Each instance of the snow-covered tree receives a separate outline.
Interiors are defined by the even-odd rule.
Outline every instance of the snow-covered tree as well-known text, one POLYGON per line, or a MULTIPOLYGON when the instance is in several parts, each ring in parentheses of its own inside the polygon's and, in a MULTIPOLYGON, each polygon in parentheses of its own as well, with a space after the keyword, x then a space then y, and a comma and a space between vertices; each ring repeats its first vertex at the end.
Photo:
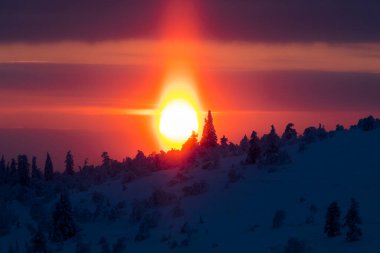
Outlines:
POLYGON ((200 143, 200 144, 202 147, 207 148, 216 147, 217 145, 217 137, 215 129, 213 123, 213 118, 210 110, 209 109, 207 117, 205 120, 202 137, 200 143))
POLYGON ((315 142, 317 140, 318 132, 317 128, 313 127, 309 127, 305 129, 301 138, 302 141, 307 144, 315 142))
POLYGON ((104 151, 101 155, 102 161, 102 166, 105 168, 109 169, 111 165, 112 160, 111 159, 108 153, 109 152, 104 151))
POLYGON ((244 153, 248 151, 249 145, 249 140, 246 134, 245 134, 241 141, 240 142, 240 150, 244 152, 244 153))
POLYGON ((252 131, 251 137, 249 141, 249 146, 247 154, 246 162, 250 164, 255 164, 258 160, 259 159, 261 154, 261 150, 260 146, 259 139, 257 136, 257 133, 254 131, 252 131))
POLYGON ((280 139, 275 130, 274 126, 272 124, 271 129, 271 130, 269 134, 264 135, 261 141, 262 145, 264 148, 263 157, 262 155, 261 163, 264 165, 280 165, 286 163, 290 161, 290 157, 289 156, 285 151, 281 151, 280 148, 280 139))
POLYGON ((297 139, 297 132, 294 128, 294 124, 292 123, 288 123, 286 127, 284 133, 282 135, 281 140, 285 143, 294 143, 297 139))
POLYGON ((37 166, 36 158, 37 157, 33 156, 32 161, 32 174, 31 172, 32 176, 30 176, 34 179, 41 179, 42 175, 41 171, 39 170, 37 166))
POLYGON ((367 117, 359 120, 357 126, 360 129, 364 131, 368 131, 372 130, 376 128, 376 119, 371 115, 367 117))
POLYGON ((338 235, 340 235, 341 224, 340 223, 340 216, 341 214, 340 209, 337 202, 333 201, 329 206, 327 210, 326 217, 326 221, 324 229, 324 233, 329 237, 334 237, 338 235))
POLYGON ((28 163, 28 159, 26 155, 19 155, 18 158, 18 166, 19 180, 20 184, 24 186, 29 184, 29 178, 30 180, 29 173, 29 168, 30 164, 28 163))
POLYGON ((30 249, 29 247, 28 253, 46 253, 48 252, 46 244, 46 240, 44 235, 42 231, 38 230, 34 235, 31 240, 30 245, 30 249))
POLYGON ((193 130, 191 135, 183 145, 181 150, 184 152, 190 152, 197 148, 198 144, 198 134, 194 131, 193 130))
POLYGON ((67 240, 75 236, 77 232, 77 229, 73 219, 72 210, 71 204, 67 194, 61 194, 60 198, 55 207, 53 214, 53 230, 51 234, 51 239, 55 242, 59 242, 67 240))
POLYGON ((346 240, 350 242, 359 240, 362 235, 361 229, 357 225, 362 223, 361 219, 359 216, 358 209, 359 205, 357 201, 353 198, 351 200, 351 205, 345 217, 345 221, 343 225, 344 227, 348 226, 348 230, 346 234, 346 240))
POLYGON ((317 130, 317 135, 319 139, 319 140, 323 140, 323 139, 327 138, 328 134, 326 130, 325 129, 324 125, 320 124, 319 125, 319 126, 317 130))
POLYGON ((68 151, 66 155, 65 164, 65 173, 69 175, 73 175, 75 174, 74 169, 74 163, 73 154, 72 156, 71 151, 68 151))
POLYGON ((224 134, 220 140, 220 144, 223 149, 228 149, 228 138, 224 137, 226 136, 224 134))
POLYGON ((53 164, 49 153, 47 153, 47 157, 45 163, 44 172, 44 176, 46 180, 52 180, 53 178, 53 164))
POLYGON ((198 148, 199 147, 198 138, 198 134, 194 131, 192 131, 192 134, 182 146, 181 151, 183 155, 184 159, 184 161, 191 163, 193 163, 194 160, 196 160, 198 148))

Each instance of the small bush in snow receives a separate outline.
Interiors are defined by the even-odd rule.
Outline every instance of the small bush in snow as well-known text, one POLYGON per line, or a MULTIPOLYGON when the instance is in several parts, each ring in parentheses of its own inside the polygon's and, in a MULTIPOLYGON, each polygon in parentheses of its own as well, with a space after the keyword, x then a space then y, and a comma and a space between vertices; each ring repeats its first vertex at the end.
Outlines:
POLYGON ((91 243, 78 242, 76 246, 76 248, 75 253, 89 253, 93 252, 91 250, 91 243))
POLYGON ((114 245, 112 249, 112 253, 121 253, 125 252, 126 247, 125 242, 126 239, 123 237, 122 237, 118 239, 114 245))
POLYGON ((274 216, 272 224, 272 228, 280 228, 283 224, 284 221, 286 217, 286 212, 283 210, 277 210, 274 216))
POLYGON ((130 215, 130 219, 133 223, 141 221, 146 210, 146 205, 145 201, 141 201, 135 200, 132 204, 132 211, 130 215))
POLYGON ((181 217, 183 216, 185 212, 184 210, 179 203, 171 210, 171 213, 172 217, 176 218, 181 217))
POLYGON ((182 226, 180 232, 181 234, 185 234, 186 235, 189 240, 193 234, 197 232, 197 230, 190 226, 188 222, 185 222, 182 226))
POLYGON ((111 253, 111 250, 108 242, 106 238, 102 237, 99 241, 99 244, 101 249, 101 253, 111 253))
POLYGON ((7 235, 11 230, 13 224, 17 222, 17 218, 14 213, 7 209, 7 208, 4 203, 4 205, 1 205, 0 210, 1 210, 0 219, 0 237, 3 236, 7 235))
POLYGON ((173 193, 164 191, 165 190, 159 189, 155 189, 152 193, 148 200, 148 206, 151 207, 156 207, 165 206, 175 202, 177 200, 177 196, 173 193))
POLYGON ((231 169, 228 173, 228 179, 229 183, 234 183, 242 179, 242 174, 237 171, 236 169, 231 169))
POLYGON ((287 243, 284 247, 282 252, 285 253, 302 253, 306 251, 306 249, 305 242, 303 242, 295 238, 290 238, 287 243))
POLYGON ((186 196, 193 196, 198 195, 204 193, 208 191, 208 184, 204 181, 199 181, 201 182, 196 182, 189 186, 187 186, 183 187, 182 191, 185 197, 186 196))
POLYGON ((141 223, 140 222, 139 230, 136 236, 135 237, 135 241, 141 241, 145 240, 150 237, 150 230, 157 227, 159 219, 161 215, 157 212, 153 212, 145 215, 141 223))

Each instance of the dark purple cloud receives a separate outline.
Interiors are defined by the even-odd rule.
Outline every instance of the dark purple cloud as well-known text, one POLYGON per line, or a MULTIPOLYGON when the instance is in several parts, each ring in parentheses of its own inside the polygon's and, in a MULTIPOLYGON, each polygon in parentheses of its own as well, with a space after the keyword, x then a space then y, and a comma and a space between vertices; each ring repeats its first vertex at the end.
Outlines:
MULTIPOLYGON (((259 0, 255 1, 241 0, 193 0, 194 12, 202 38, 229 40, 240 40, 266 42, 312 42, 316 41, 337 42, 380 42, 380 1, 374 0, 361 1, 357 0, 320 0, 316 1, 294 0, 259 0)), ((30 42, 59 41, 66 40, 96 41, 110 39, 139 38, 156 38, 161 36, 167 7, 172 1, 160 0, 103 0, 99 1, 87 0, 33 0, 0 0, 0 41, 5 42, 23 41, 30 42)))
MULTIPOLYGON (((231 110, 316 111, 373 111, 380 112, 380 74, 374 73, 329 72, 315 71, 215 71, 204 70, 200 75, 199 90, 206 106, 210 106, 216 110, 222 109, 231 110)), ((131 67, 112 65, 71 65, 49 64, 0 64, 0 92, 12 92, 13 96, 2 98, 0 105, 11 104, 20 104, 24 102, 14 97, 18 94, 37 96, 53 97, 65 101, 69 104, 73 101, 85 105, 97 104, 100 99, 105 99, 116 105, 120 99, 124 101, 142 101, 147 104, 152 105, 156 103, 161 90, 161 79, 158 71, 151 71, 148 76, 145 67, 131 67), (152 78, 147 81, 146 76, 152 78)))

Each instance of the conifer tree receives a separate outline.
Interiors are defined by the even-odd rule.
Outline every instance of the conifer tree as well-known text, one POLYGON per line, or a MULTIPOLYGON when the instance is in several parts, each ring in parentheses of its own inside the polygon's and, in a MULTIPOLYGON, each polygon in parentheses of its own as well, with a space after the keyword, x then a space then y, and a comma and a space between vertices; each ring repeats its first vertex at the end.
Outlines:
POLYGON ((270 133, 264 136, 263 139, 264 153, 263 153, 265 164, 274 164, 278 162, 279 162, 280 154, 279 138, 273 125, 272 124, 270 133))
POLYGON ((30 164, 28 163, 28 159, 26 155, 19 155, 18 158, 18 165, 19 181, 21 185, 25 186, 29 184, 29 168, 30 164))
POLYGON ((191 151, 195 149, 198 145, 198 134, 194 131, 192 131, 192 133, 190 137, 187 140, 182 146, 181 150, 185 152, 191 151))
POLYGON ((286 127, 284 132, 281 138, 283 142, 291 142, 297 139, 297 132, 294 128, 294 124, 292 123, 288 123, 286 127))
POLYGON ((75 171, 74 173, 74 163, 73 154, 72 156, 71 151, 68 151, 66 155, 65 164, 65 173, 69 175, 74 175, 75 171))
POLYGON ((205 148, 209 148, 216 147, 217 145, 217 137, 215 129, 213 123, 213 118, 210 110, 209 109, 207 117, 205 120, 202 136, 200 143, 201 146, 205 148))
POLYGON ((335 201, 330 204, 327 210, 326 217, 326 221, 324 229, 324 233, 327 234, 328 237, 334 237, 338 235, 340 235, 340 231, 341 225, 339 219, 340 221, 340 215, 341 215, 339 207, 337 202, 335 201))
POLYGON ((6 164, 5 159, 3 154, 0 161, 0 171, 2 171, 0 172, 5 171, 6 167, 6 164))
POLYGON ((53 179, 53 164, 50 156, 48 152, 47 155, 47 156, 45 164, 44 172, 44 176, 47 181, 48 179, 48 181, 53 179))
POLYGON ((243 152, 247 152, 249 148, 249 140, 246 134, 245 134, 241 141, 240 142, 240 148, 243 152))
POLYGON ((102 161, 102 165, 103 167, 108 169, 109 167, 110 169, 111 164, 111 160, 109 155, 108 152, 104 151, 101 155, 102 161))
POLYGON ((37 157, 33 156, 32 161, 32 178, 35 179, 40 179, 42 176, 40 171, 37 166, 36 158, 37 157))
POLYGON ((346 234, 346 240, 350 242, 356 241, 359 240, 362 235, 361 229, 358 226, 358 224, 362 224, 361 218, 359 217, 358 208, 359 205, 357 201, 353 198, 351 200, 351 205, 345 217, 345 221, 343 225, 348 227, 348 230, 346 234))
POLYGON ((223 149, 228 149, 228 138, 224 137, 226 136, 224 134, 220 140, 221 146, 223 149))
POLYGON ((5 160, 4 155, 2 155, 2 157, 0 161, 0 183, 6 182, 7 172, 5 160))
POLYGON ((58 242, 65 241, 75 236, 77 232, 77 229, 73 219, 72 210, 71 204, 67 194, 61 194, 60 198, 55 207, 53 214, 53 229, 51 235, 51 241, 58 242))
POLYGON ((261 150, 259 142, 259 138, 257 137, 257 133, 254 131, 252 131, 251 137, 249 141, 249 146, 247 155, 246 162, 250 164, 255 164, 258 160, 259 159, 261 154, 261 150))
POLYGON ((31 240, 31 245, 29 251, 35 253, 47 253, 46 240, 44 235, 39 229, 34 235, 31 240))

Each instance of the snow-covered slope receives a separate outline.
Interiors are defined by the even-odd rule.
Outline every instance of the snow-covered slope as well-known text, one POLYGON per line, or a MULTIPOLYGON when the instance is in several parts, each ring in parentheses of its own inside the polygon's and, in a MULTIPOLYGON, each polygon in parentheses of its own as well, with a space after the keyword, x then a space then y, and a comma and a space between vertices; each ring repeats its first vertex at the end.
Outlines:
MULTIPOLYGON (((199 168, 183 173, 188 179, 173 185, 167 183, 177 175, 177 171, 170 170, 156 172, 151 175, 131 182, 123 186, 121 178, 115 178, 84 192, 72 192, 70 197, 76 213, 86 210, 93 213, 96 208, 92 200, 95 192, 101 193, 110 203, 109 207, 105 206, 101 211, 108 212, 120 202, 125 201, 125 206, 120 208, 114 220, 100 217, 90 221, 76 220, 81 230, 80 236, 60 245, 50 243, 49 247, 54 250, 60 249, 64 252, 75 252, 76 245, 80 242, 91 245, 91 252, 102 252, 98 241, 104 237, 111 247, 120 238, 125 238, 126 252, 282 252, 289 238, 297 238, 305 247, 305 252, 380 252, 380 129, 367 132, 356 130, 339 133, 334 137, 309 145, 300 153, 297 145, 288 147, 293 163, 280 167, 243 166, 240 162, 245 158, 241 156, 222 158, 219 169, 203 170, 199 168), (361 227, 363 235, 360 241, 350 243, 345 241, 345 229, 342 235, 334 238, 327 238, 323 231, 327 206, 333 201, 338 201, 342 214, 342 222, 352 196, 359 202, 359 213, 363 221, 361 227), (135 201, 149 198, 156 188, 174 194, 178 198, 166 204, 144 208, 143 216, 150 217, 151 228, 147 229, 149 236, 144 240, 139 241, 135 240, 143 221, 133 222, 131 216, 135 201), (182 188, 204 180, 208 186, 207 191, 194 196, 184 196, 182 188), (282 210, 286 213, 283 225, 278 228, 272 228, 273 218, 277 210, 282 210), (242 177, 237 182, 230 182, 228 175, 232 168, 242 177)), ((10 234, 0 238, 1 252, 6 252, 9 244, 15 244, 16 239, 20 245, 29 240, 24 223, 19 229, 13 229, 10 234)), ((19 211, 21 223, 28 220, 28 211, 19 211)), ((19 207, 13 210, 24 210, 19 207)))

